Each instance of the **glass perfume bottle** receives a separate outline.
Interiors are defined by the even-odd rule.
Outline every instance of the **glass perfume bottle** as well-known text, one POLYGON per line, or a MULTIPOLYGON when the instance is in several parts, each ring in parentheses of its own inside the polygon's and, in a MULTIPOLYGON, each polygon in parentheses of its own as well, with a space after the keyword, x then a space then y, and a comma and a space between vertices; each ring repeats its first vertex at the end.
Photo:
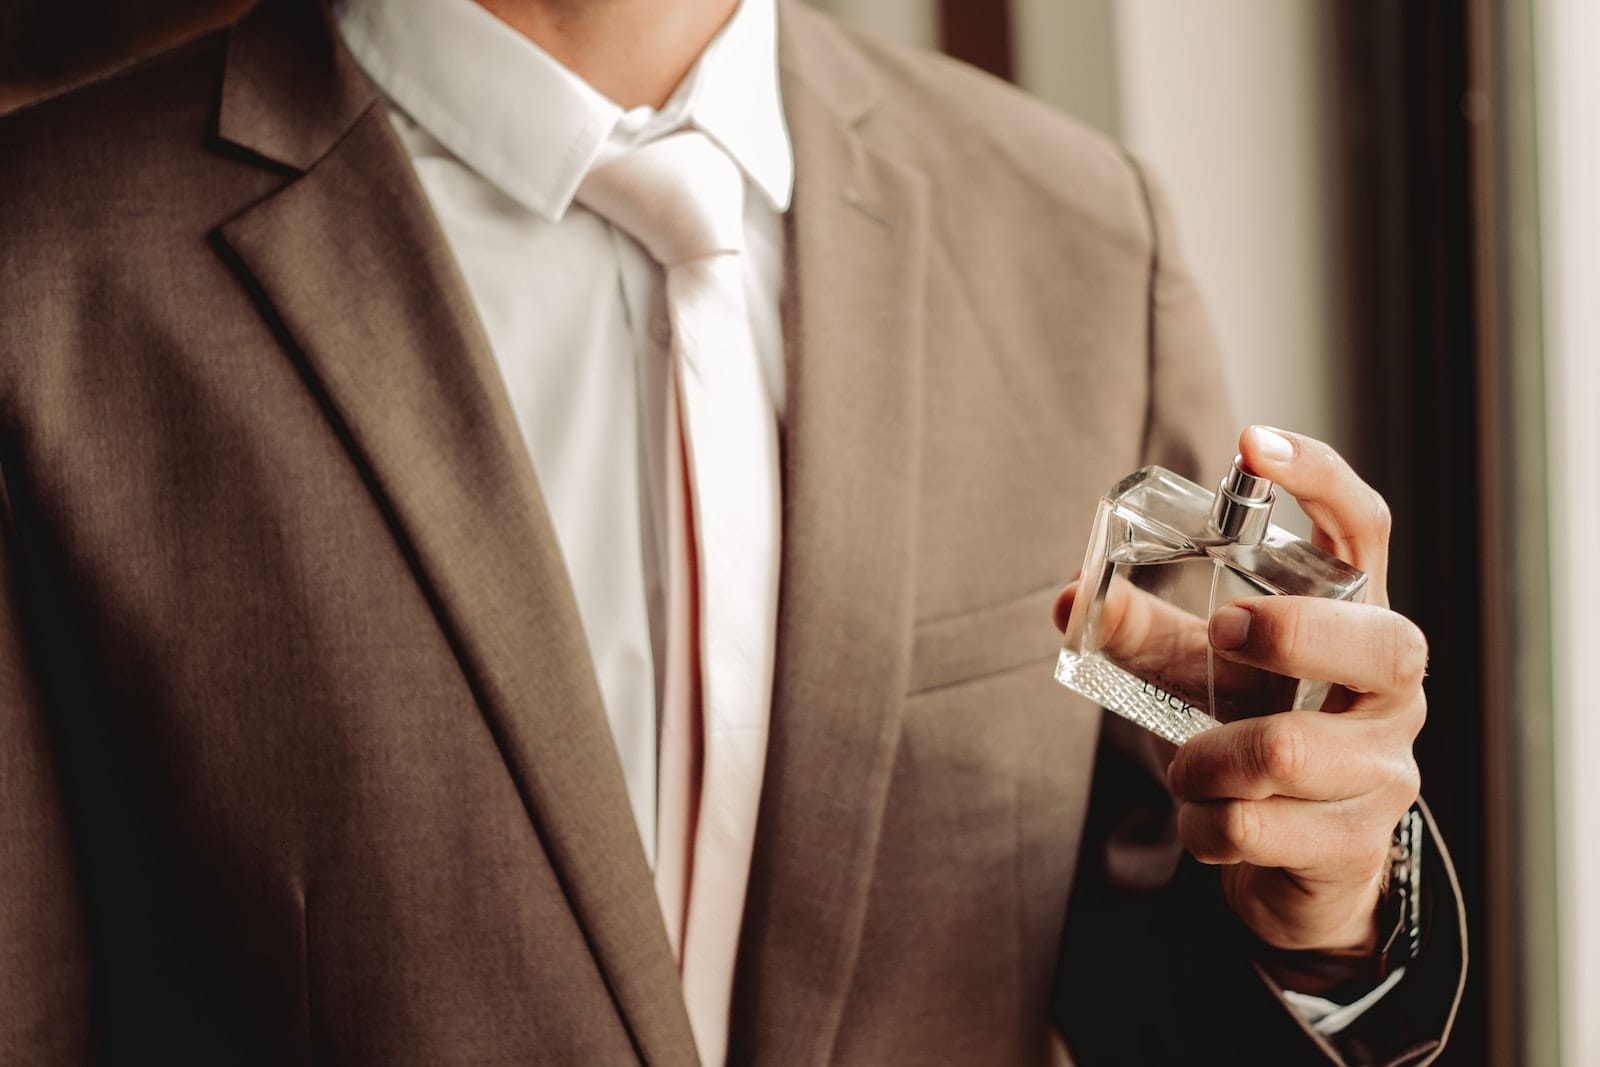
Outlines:
POLYGON ((1159 466, 1144 467, 1113 487, 1099 503, 1056 671, 1061 684, 1177 744, 1208 728, 1242 717, 1299 708, 1320 708, 1330 691, 1326 682, 1290 678, 1214 656, 1208 637, 1208 622, 1215 609, 1236 599, 1277 594, 1357 600, 1365 589, 1367 575, 1269 521, 1275 497, 1271 482, 1250 472, 1237 455, 1215 494, 1159 466))

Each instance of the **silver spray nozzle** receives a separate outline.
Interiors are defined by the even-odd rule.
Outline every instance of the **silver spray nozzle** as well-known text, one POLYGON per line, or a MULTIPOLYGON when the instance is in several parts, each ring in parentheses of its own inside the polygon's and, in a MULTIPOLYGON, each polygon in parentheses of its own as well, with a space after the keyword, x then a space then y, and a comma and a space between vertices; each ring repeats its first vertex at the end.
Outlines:
POLYGON ((1245 466, 1242 456, 1236 454, 1227 473, 1220 482, 1211 513, 1211 523, 1223 538, 1244 545, 1260 544, 1266 534, 1275 497, 1272 482, 1249 471, 1245 466))

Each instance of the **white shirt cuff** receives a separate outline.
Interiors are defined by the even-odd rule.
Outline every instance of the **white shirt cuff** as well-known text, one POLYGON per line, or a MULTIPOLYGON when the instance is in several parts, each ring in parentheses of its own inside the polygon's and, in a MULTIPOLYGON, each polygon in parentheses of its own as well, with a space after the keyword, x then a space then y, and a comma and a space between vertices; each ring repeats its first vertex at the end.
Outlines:
POLYGON ((1324 1036, 1331 1036, 1342 1031, 1380 1000, 1400 981, 1406 969, 1400 966, 1379 985, 1357 1000, 1347 1005, 1339 1005, 1325 998, 1288 990, 1283 991, 1284 998, 1297 1014, 1317 1033, 1324 1036))

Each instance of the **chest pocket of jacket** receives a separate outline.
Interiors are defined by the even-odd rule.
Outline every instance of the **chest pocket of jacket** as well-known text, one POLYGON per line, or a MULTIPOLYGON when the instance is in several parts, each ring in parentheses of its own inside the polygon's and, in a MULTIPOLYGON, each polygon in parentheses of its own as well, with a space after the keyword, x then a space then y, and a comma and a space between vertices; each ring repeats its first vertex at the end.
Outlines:
POLYGON ((939 688, 976 680, 1015 669, 1047 663, 1058 651, 1061 637, 1052 624, 1051 613, 1055 599, 1066 582, 1062 581, 1000 603, 917 624, 915 633, 908 691, 912 696, 939 688))

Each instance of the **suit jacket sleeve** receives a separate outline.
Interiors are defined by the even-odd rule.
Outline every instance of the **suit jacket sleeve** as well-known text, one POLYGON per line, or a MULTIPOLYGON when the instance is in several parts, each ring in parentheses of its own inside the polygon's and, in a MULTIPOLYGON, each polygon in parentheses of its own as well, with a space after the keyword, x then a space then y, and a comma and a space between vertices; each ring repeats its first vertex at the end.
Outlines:
POLYGON ((46 1065, 83 1063, 88 1058, 90 966, 73 856, 51 740, 48 735, 39 686, 27 657, 22 634, 16 535, 3 475, 0 469, 0 1062, 46 1065))
MULTIPOLYGON (((1306 1028, 1251 959, 1251 940, 1223 900, 1215 870, 1188 859, 1177 837, 1175 806, 1163 783, 1171 746, 1120 717, 1104 712, 1089 812, 1058 970, 1054 1018, 1081 1065, 1201 1062, 1243 1064, 1416 1064, 1432 1059, 1447 1034, 1464 978, 1464 929, 1456 880, 1430 819, 1423 884, 1429 896, 1429 930, 1424 952, 1394 989, 1343 1032, 1327 1040, 1306 1028)), ((1198 294, 1173 243, 1170 214, 1161 193, 1135 163, 1143 183, 1153 232, 1149 322, 1150 401, 1144 440, 1145 459, 1204 480, 1205 468, 1229 453, 1235 428, 1229 419, 1217 346, 1198 294)))

